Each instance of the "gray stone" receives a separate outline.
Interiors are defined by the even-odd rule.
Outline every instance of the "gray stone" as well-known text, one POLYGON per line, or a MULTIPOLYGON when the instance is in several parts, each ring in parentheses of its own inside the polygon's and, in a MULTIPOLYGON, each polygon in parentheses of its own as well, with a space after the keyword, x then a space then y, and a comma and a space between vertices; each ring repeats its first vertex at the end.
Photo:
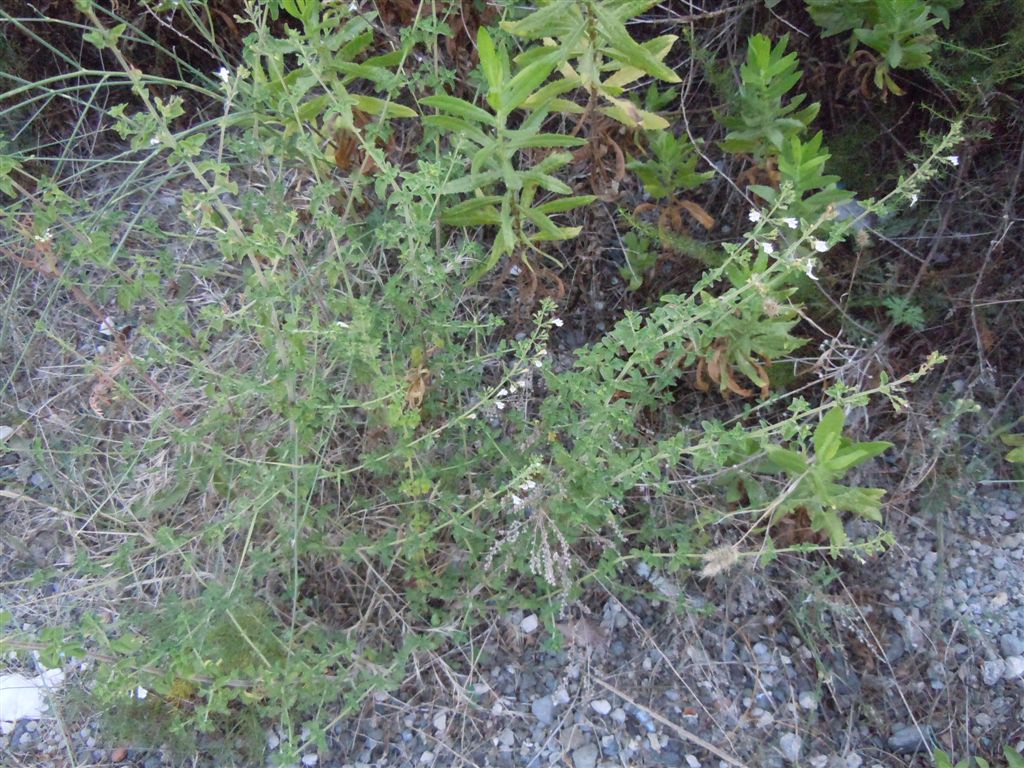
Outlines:
POLYGON ((785 760, 791 763, 796 763, 799 759, 802 746, 802 739, 797 734, 791 733, 786 733, 779 739, 779 748, 785 760))
POLYGON ((574 768, 596 768, 597 763, 599 756, 599 751, 597 745, 593 743, 588 743, 572 751, 572 756, 574 768))
POLYGON ((983 662, 981 671, 982 673, 982 679, 985 684, 989 686, 994 686, 1002 678, 1006 668, 1006 663, 1002 658, 983 662))
POLYGON ((888 747, 896 753, 913 753, 928 749, 931 733, 930 727, 925 725, 919 727, 915 725, 909 725, 896 730, 888 739, 888 747))
POLYGON ((1013 633, 1006 633, 1000 637, 999 642, 1001 652, 1004 657, 1015 656, 1024 656, 1024 641, 1017 635, 1013 633))
POLYGON ((604 716, 609 714, 612 708, 610 703, 604 699, 598 699, 591 702, 591 708, 598 714, 604 716))
POLYGON ((543 724, 548 725, 552 724, 554 707, 553 702, 550 696, 544 696, 533 701, 531 705, 531 711, 536 718, 543 724))
POLYGON ((1014 680, 1024 676, 1024 657, 1020 656, 1010 656, 1005 659, 1005 668, 1003 675, 1006 680, 1014 680))

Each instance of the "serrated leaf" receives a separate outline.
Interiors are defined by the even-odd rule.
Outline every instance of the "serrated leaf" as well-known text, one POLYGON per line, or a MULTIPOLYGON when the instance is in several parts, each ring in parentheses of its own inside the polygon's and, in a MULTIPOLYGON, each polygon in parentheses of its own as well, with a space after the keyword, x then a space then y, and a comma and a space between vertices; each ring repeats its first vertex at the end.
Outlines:
POLYGON ((841 473, 872 458, 881 454, 893 446, 890 442, 873 442, 854 443, 846 447, 841 447, 834 457, 825 462, 825 466, 834 472, 841 473))
POLYGON ((564 197, 535 206, 535 209, 545 214, 554 214, 566 212, 581 207, 591 204, 598 198, 594 195, 582 195, 580 196, 564 197))
POLYGON ((409 107, 372 96, 360 94, 352 94, 355 107, 366 114, 388 118, 414 118, 418 116, 416 112, 409 107))

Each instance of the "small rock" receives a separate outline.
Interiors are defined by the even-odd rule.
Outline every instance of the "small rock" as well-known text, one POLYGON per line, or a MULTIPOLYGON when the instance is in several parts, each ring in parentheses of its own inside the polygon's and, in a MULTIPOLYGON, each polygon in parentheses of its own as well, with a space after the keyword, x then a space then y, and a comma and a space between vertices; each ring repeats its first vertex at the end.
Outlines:
POLYGON ((443 732, 446 728, 447 724, 447 715, 443 712, 435 714, 432 720, 432 724, 435 730, 443 732))
POLYGON ((522 619, 520 623, 520 629, 527 635, 531 634, 537 630, 539 626, 539 620, 536 614, 529 614, 522 619))
POLYGON ((802 746, 802 739, 796 734, 790 733, 786 733, 779 739, 779 748, 785 760, 792 763, 796 763, 799 759, 800 753, 802 746))
POLYGON ((554 706, 551 697, 545 696, 533 701, 531 705, 531 711, 536 718, 542 723, 546 725, 550 725, 553 719, 553 714, 554 706))
POLYGON ((128 752, 127 748, 121 747, 112 751, 110 755, 110 761, 115 763, 120 762, 126 759, 128 752))
POLYGON ((1005 659, 1005 669, 1003 673, 1004 680, 1014 680, 1020 677, 1024 677, 1024 657, 1020 656, 1010 656, 1005 659))
POLYGON ((516 740, 515 733, 510 728, 506 728, 499 734, 498 739, 501 744, 506 748, 510 748, 514 746, 516 740))
POLYGON ((599 752, 597 745, 591 742, 573 750, 572 755, 574 768, 596 768, 599 752))
POLYGON ((1008 633, 1001 636, 999 640, 1000 649, 1004 657, 1015 656, 1024 656, 1024 641, 1018 636, 1012 633, 1008 633))
POLYGON ((702 768, 702 764, 695 756, 691 754, 686 754, 685 758, 688 768, 702 768))
POLYGON ((625 710, 619 707, 612 710, 611 715, 611 719, 615 722, 621 725, 625 723, 626 719, 626 714, 625 710))
POLYGON ((851 753, 845 756, 845 762, 846 768, 860 768, 863 764, 863 757, 862 759, 858 753, 851 753))
POLYGON ((156 755, 152 755, 145 760, 143 764, 143 768, 162 768, 162 760, 159 754, 156 755))
POLYGON ((994 686, 1003 676, 1006 669, 1006 662, 1001 659, 982 662, 982 678, 984 683, 989 686, 994 686))
POLYGON ((817 755, 810 758, 808 762, 811 768, 826 768, 829 761, 827 756, 823 755, 817 755))
POLYGON ((435 759, 434 753, 428 750, 422 753, 420 757, 420 763, 425 764, 431 762, 435 759))
POLYGON ((798 703, 801 708, 808 711, 812 711, 817 710, 818 702, 816 695, 810 691, 804 691, 799 694, 798 703))
POLYGON ((600 715, 604 716, 609 714, 612 709, 611 705, 606 699, 599 699, 591 702, 592 709, 600 715))
POLYGON ((927 749, 931 734, 930 726, 922 726, 910 725, 897 730, 888 738, 888 747, 896 753, 912 753, 927 749))
POLYGON ((0 425, 0 442, 5 442, 12 434, 13 436, 15 430, 11 427, 6 425, 0 425))
POLYGON ((306 768, 312 768, 317 765, 318 761, 318 755, 314 753, 305 755, 301 758, 301 762, 303 766, 306 766, 306 768))

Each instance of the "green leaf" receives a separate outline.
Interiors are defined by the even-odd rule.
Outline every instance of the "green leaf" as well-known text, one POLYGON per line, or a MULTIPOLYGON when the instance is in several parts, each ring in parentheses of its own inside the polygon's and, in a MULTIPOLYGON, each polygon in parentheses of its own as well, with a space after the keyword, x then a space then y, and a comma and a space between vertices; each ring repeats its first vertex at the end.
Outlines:
POLYGON ((583 195, 581 196, 564 197, 535 206, 535 210, 539 211, 545 214, 555 214, 565 212, 591 204, 598 198, 594 195, 583 195))
POLYGON ((93 45, 100 50, 113 48, 116 46, 119 39, 127 27, 127 23, 122 23, 108 29, 93 29, 83 35, 83 39, 93 45))
POLYGON ((1008 768, 1024 768, 1024 756, 1022 756, 1020 752, 1008 746, 1004 747, 1004 756, 1006 759, 1008 764, 1008 768))
POLYGON ((591 7, 596 18, 599 31, 625 63, 661 80, 672 83, 681 82, 680 78, 651 52, 635 41, 629 34, 625 26, 602 3, 595 3, 591 7))
POLYGON ((500 100, 500 110, 501 114, 507 115, 520 106, 532 95, 548 77, 556 64, 556 59, 561 54, 556 51, 554 54, 538 60, 526 66, 514 76, 501 91, 500 100))
POLYGON ((822 418, 813 435, 813 443, 817 460, 821 462, 826 462, 834 457, 838 450, 845 420, 845 416, 841 408, 836 407, 832 409, 822 418))
POLYGON ((461 119, 481 123, 493 127, 497 126, 496 118, 490 113, 462 99, 444 94, 437 94, 420 99, 422 103, 439 111, 452 115, 461 119))
POLYGON ((488 195, 469 199, 452 206, 443 212, 440 218, 443 224, 454 226, 500 225, 500 213, 497 206, 504 197, 496 195, 488 195))
POLYGON ((456 194, 472 192, 484 188, 502 178, 502 171, 487 171, 481 173, 468 175, 445 183, 442 188, 442 194, 456 194))
POLYGON ((376 116, 380 115, 389 118, 414 118, 418 116, 416 112, 409 107, 372 96, 360 94, 351 94, 356 108, 370 115, 376 116))
POLYGON ((504 79, 501 63, 498 56, 492 39, 485 27, 481 26, 478 31, 477 46, 481 67, 490 91, 496 92, 500 89, 504 79))
POLYGON ((834 457, 825 462, 825 466, 836 473, 841 473, 869 459, 881 454, 893 446, 890 442, 873 442, 854 443, 845 447, 841 447, 834 457))
POLYGON ((808 465, 805 457, 798 452, 777 446, 769 446, 766 450, 767 458, 771 463, 791 476, 798 476, 808 472, 808 465))

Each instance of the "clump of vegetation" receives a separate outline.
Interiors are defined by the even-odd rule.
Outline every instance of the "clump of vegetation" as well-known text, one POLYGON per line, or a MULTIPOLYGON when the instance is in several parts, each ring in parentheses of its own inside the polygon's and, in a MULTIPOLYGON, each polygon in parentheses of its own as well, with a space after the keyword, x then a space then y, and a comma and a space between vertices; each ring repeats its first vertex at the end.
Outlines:
MULTIPOLYGON (((375 691, 395 688, 415 655, 436 654, 511 607, 534 610, 549 627, 595 583, 620 584, 633 566, 714 575, 744 559, 766 562, 788 551, 860 558, 884 545, 883 496, 861 473, 892 444, 851 426, 846 414, 871 405, 898 419, 911 387, 943 360, 935 353, 869 378, 806 351, 889 322, 921 331, 927 323, 917 304, 892 290, 871 306, 888 314, 855 318, 829 300, 846 277, 830 251, 849 248, 856 224, 911 208, 929 185, 948 178, 966 131, 957 115, 922 139, 922 150, 882 196, 841 217, 852 196, 831 172, 817 102, 807 103, 798 53, 785 35, 750 35, 734 98, 706 126, 714 140, 699 142, 651 81, 679 83, 682 59, 703 56, 667 34, 642 39, 630 23, 656 3, 560 0, 456 30, 448 4, 423 5, 396 44, 374 11, 314 0, 247 2, 229 56, 204 2, 187 1, 177 18, 216 60, 204 70, 152 37, 144 17, 127 19, 89 0, 77 0, 75 22, 99 68, 73 62, 52 79, 11 74, 4 115, 39 109, 0 156, 6 303, 4 383, 18 393, 0 413, 13 427, 0 448, 46 469, 79 539, 70 572, 104 596, 43 643, 53 658, 90 653, 101 659, 91 693, 119 722, 148 738, 157 722, 186 750, 191 734, 259 761, 265 722, 281 725, 283 761, 324 742, 328 723, 375 691), (600 327, 574 305, 604 221, 629 190, 635 222, 644 192, 659 215, 661 253, 639 226, 614 240, 627 258, 606 272, 648 295, 600 327), (681 476, 730 509, 727 524, 683 505, 660 519, 649 500, 670 500, 681 476), (684 214, 699 224, 704 259, 672 273, 664 291, 658 264, 683 261, 671 244, 684 214), (34 372, 48 355, 79 378, 35 403, 34 372), (780 520, 807 517, 813 535, 796 542, 773 539, 780 520), (78 114, 70 133, 51 143, 43 127, 62 108, 78 114), (567 326, 600 332, 584 347, 569 349, 567 326), (875 524, 868 537, 850 538, 851 515, 875 524), (475 51, 469 61, 449 56, 455 36, 475 51), (35 286, 48 286, 46 307, 29 306, 35 286), (150 56, 174 66, 152 71, 135 63, 150 56), (725 181, 730 199, 712 198, 712 186, 725 181)), ((872 54, 872 81, 888 94, 905 94, 893 71, 927 68, 954 3, 922 5, 919 12, 879 2, 807 5, 826 35, 851 32, 872 54)))

